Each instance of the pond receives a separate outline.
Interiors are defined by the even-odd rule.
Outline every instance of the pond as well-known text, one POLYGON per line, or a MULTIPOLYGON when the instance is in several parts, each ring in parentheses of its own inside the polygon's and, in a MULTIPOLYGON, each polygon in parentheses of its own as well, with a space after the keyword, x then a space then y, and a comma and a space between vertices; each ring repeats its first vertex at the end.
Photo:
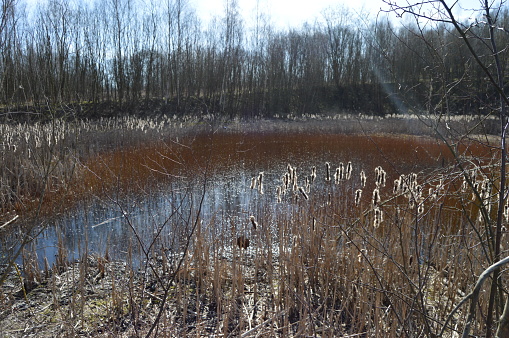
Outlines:
MULTIPOLYGON (((390 194, 392 182, 401 174, 418 173, 426 175, 447 165, 451 160, 446 148, 430 138, 382 135, 375 136, 336 134, 278 133, 226 133, 196 136, 176 157, 181 166, 185 162, 185 170, 172 168, 164 171, 166 179, 134 193, 118 195, 113 192, 84 201, 70 211, 51 221, 50 225, 34 243, 40 264, 46 259, 50 266, 63 251, 69 260, 76 260, 86 252, 107 255, 113 259, 131 259, 136 266, 148 256, 156 255, 162 250, 179 251, 197 222, 198 230, 210 246, 230 244, 241 234, 252 235, 253 229, 249 217, 264 221, 258 226, 269 229, 265 236, 276 236, 278 219, 290 209, 326 204, 326 195, 335 192, 348 195, 351 201, 360 184, 360 172, 364 171, 368 179, 367 190, 373 189, 374 169, 381 165, 387 172, 387 186, 384 193, 390 194), (276 193, 289 166, 297 173, 297 188, 280 199, 276 193), (335 186, 333 175, 341 162, 345 168, 349 161, 352 166, 352 177, 335 186), (263 172, 263 194, 258 188, 252 189, 253 180, 257 180, 263 172), (316 178, 312 187, 306 185, 315 166, 316 178), (326 181, 326 163, 330 164, 330 181, 326 181), (298 187, 302 187, 306 194, 300 193, 298 187)), ((136 180, 157 180, 152 176, 139 174, 126 178, 132 186, 136 180)), ((162 161, 151 158, 152 169, 165 166, 163 160, 172 155, 158 153, 162 161)), ((365 200, 371 199, 371 191, 364 194, 365 200)), ((140 161, 138 153, 133 160, 140 161)))

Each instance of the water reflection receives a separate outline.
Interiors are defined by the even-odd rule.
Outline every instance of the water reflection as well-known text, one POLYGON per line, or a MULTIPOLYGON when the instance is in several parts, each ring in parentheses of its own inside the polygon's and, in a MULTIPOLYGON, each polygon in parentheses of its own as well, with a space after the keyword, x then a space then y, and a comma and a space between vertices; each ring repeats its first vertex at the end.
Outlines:
MULTIPOLYGON (((197 210, 202 198, 203 188, 199 183, 193 182, 192 184, 182 183, 186 186, 174 186, 145 195, 133 196, 117 200, 113 198, 92 201, 84 203, 71 212, 53 221, 36 241, 38 257, 41 265, 45 256, 51 266, 54 262, 58 252, 59 241, 65 248, 71 261, 77 259, 86 252, 90 253, 107 254, 112 259, 126 259, 130 244, 134 252, 135 263, 144 257, 136 240, 140 239, 145 249, 151 248, 153 253, 161 248, 177 251, 182 242, 190 232, 197 217, 197 210), (157 243, 151 242, 157 237, 157 243)), ((255 190, 251 190, 249 184, 252 172, 232 169, 229 174, 222 173, 211 177, 206 187, 200 214, 200 225, 207 239, 212 241, 218 238, 228 238, 233 231, 241 231, 243 226, 249 222, 249 218, 263 201, 275 199, 272 193, 261 195, 255 190), (232 226, 240 228, 232 230, 232 226)))
MULTIPOLYGON (((303 157, 299 151, 293 152, 282 151, 259 165, 244 162, 231 164, 227 169, 220 170, 208 178, 205 190, 203 188, 203 177, 194 179, 190 182, 184 180, 167 187, 145 194, 119 199, 113 197, 84 203, 76 209, 53 222, 36 241, 38 255, 40 262, 46 257, 50 265, 54 263, 58 250, 59 241, 64 246, 70 260, 77 259, 86 252, 104 255, 106 251, 111 259, 126 259, 131 249, 135 263, 144 259, 143 247, 151 255, 157 255, 162 249, 180 252, 182 243, 191 232, 197 218, 200 232, 213 249, 216 243, 226 243, 235 241, 232 236, 252 231, 249 218, 252 214, 257 220, 262 218, 268 223, 260 226, 270 228, 269 234, 278 238, 276 225, 279 214, 290 214, 296 205, 286 202, 293 197, 288 197, 281 203, 276 202, 276 186, 281 184, 281 176, 286 172, 288 163, 296 167, 300 186, 306 177, 311 174, 311 167, 317 166, 317 179, 311 193, 327 193, 328 188, 324 189, 325 162, 330 162, 333 171, 340 162, 347 163, 352 160, 353 166, 352 180, 358 180, 359 170, 364 170, 372 178, 374 167, 380 164, 381 158, 377 147, 367 154, 365 148, 358 151, 351 147, 332 150, 327 147, 303 157), (252 178, 264 171, 264 194, 250 188, 252 178), (196 212, 204 195, 199 217, 196 212)), ((394 175, 397 171, 408 172, 408 164, 401 161, 398 168, 389 169, 394 175)), ((353 183, 348 183, 352 185, 340 193, 348 193, 353 195, 353 183)), ((410 169, 420 169, 413 162, 410 169)), ((429 163, 420 164, 429 167, 429 163)), ((399 149, 394 149, 396 155, 399 149)))

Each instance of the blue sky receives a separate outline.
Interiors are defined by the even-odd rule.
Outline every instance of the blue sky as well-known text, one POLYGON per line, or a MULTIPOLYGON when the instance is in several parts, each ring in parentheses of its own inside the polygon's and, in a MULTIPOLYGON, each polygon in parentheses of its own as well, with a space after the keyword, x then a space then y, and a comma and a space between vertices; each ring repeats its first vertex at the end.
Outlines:
MULTIPOLYGON (((330 8, 346 7, 358 12, 363 9, 364 13, 368 13, 374 18, 381 8, 388 9, 388 6, 381 0, 257 0, 237 0, 246 21, 255 16, 257 2, 262 12, 270 13, 271 21, 277 26, 281 28, 292 27, 299 27, 305 22, 312 23, 317 19, 322 18, 322 14, 325 9, 330 8)), ((221 15, 224 10, 225 0, 188 0, 197 11, 201 18, 206 21, 213 15, 221 15)), ((455 7, 456 9, 455 14, 462 18, 468 17, 471 13, 468 9, 475 8, 479 8, 479 0, 459 0, 455 7)), ((405 5, 407 0, 395 0, 400 4, 405 5)), ((457 0, 445 0, 452 5, 457 0)), ((355 20, 358 18, 354 15, 351 20, 355 20)), ((416 0, 411 0, 408 2, 420 2, 416 0)), ((495 4, 501 0, 494 0, 495 4)))
MULTIPOLYGON (((334 8, 345 7, 353 10, 352 20, 357 20, 358 18, 355 14, 363 10, 374 18, 381 8, 387 9, 389 7, 381 0, 237 0, 246 24, 249 25, 249 20, 255 17, 257 3, 261 12, 268 13, 270 17, 271 23, 275 24, 277 28, 300 27, 304 22, 313 23, 315 20, 323 18, 322 13, 328 8, 334 8)), ((206 24, 211 17, 216 16, 221 16, 224 12, 225 0, 186 0, 196 10, 202 21, 206 24)), ((459 13, 460 8, 466 9, 479 7, 479 0, 459 0, 456 6, 457 9, 456 14, 462 18, 467 18, 472 11, 462 10, 459 13)), ((26 0, 30 4, 44 2, 47 0, 26 0)), ((405 4, 407 0, 394 0, 401 4, 405 4)), ((457 2, 455 0, 445 0, 449 3, 457 2)), ((501 0, 491 0, 498 4, 501 0)), ((93 0, 74 0, 77 1, 95 1, 93 0)), ((418 0, 409 0, 411 2, 418 2, 418 0)))
MULTIPOLYGON (((382 0, 362 0, 358 1, 346 0, 258 0, 258 5, 261 11, 270 14, 271 21, 280 28, 293 27, 299 27, 305 22, 311 23, 322 17, 323 10, 330 8, 341 7, 341 6, 357 10, 360 10, 363 6, 372 13, 377 13, 381 6, 385 6, 382 0)), ((224 0, 189 0, 197 10, 200 16, 204 21, 212 15, 221 15, 224 9, 224 0)), ((257 0, 238 0, 239 5, 243 14, 247 13, 245 20, 249 20, 250 15, 255 17, 257 0)))

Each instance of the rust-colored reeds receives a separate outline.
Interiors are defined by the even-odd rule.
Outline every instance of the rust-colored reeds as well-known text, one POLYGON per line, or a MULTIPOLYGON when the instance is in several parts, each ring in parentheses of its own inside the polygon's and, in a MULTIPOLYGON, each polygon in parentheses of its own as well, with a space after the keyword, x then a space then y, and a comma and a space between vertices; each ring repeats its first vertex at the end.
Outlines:
MULTIPOLYGON (((490 248, 484 245, 489 228, 483 220, 497 212, 490 193, 496 187, 497 177, 492 175, 484 155, 494 151, 473 143, 458 144, 459 151, 476 158, 467 168, 485 173, 473 178, 474 193, 463 185, 464 175, 454 166, 446 148, 429 138, 352 135, 329 133, 234 132, 197 133, 187 138, 155 140, 151 143, 98 152, 83 159, 76 179, 66 185, 76 194, 71 199, 87 194, 115 197, 153 189, 174 181, 199 180, 213 159, 210 175, 239 165, 256 178, 244 183, 251 200, 239 216, 217 210, 206 220, 193 209, 188 216, 178 207, 171 222, 180 222, 174 233, 164 235, 149 231, 150 255, 143 256, 141 272, 122 263, 99 260, 80 269, 67 268, 66 277, 85 292, 90 284, 110 287, 106 302, 96 304, 97 315, 104 322, 95 333, 144 335, 151 329, 162 336, 189 336, 212 335, 237 336, 253 334, 278 337, 301 336, 409 336, 424 332, 429 336, 436 335, 450 311, 467 291, 488 260, 490 248), (275 158, 282 164, 280 172, 270 172, 275 158), (296 158, 309 158, 313 162, 302 165, 290 161, 296 158), (336 182, 330 182, 336 165, 339 169, 336 182), (258 189, 264 182, 264 196, 248 188, 258 189), (270 182, 272 177, 283 177, 274 187, 270 182), (72 278, 72 271, 81 277, 82 285, 72 278), (335 156, 331 158, 324 155, 324 148, 335 156)), ((73 292, 73 308, 56 298, 54 305, 68 322, 66 331, 81 326, 89 331, 93 308, 83 303, 78 292, 73 292), (68 310, 79 314, 77 320, 68 310)), ((26 274, 36 281, 42 278, 30 267, 35 258, 26 251, 26 274)), ((464 324, 465 312, 459 312, 453 320, 458 329, 464 324)), ((49 195, 61 202, 66 200, 55 191, 49 195)), ((487 298, 482 296, 478 307, 487 308, 487 298)), ((66 290, 54 275, 54 285, 66 290)))

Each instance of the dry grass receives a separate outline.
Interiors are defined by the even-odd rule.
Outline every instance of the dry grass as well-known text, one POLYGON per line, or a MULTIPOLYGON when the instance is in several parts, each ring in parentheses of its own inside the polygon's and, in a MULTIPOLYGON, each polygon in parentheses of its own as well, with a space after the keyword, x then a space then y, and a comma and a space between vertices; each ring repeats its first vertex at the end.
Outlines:
MULTIPOLYGON (((482 182, 491 182, 490 189, 496 190, 497 179, 490 166, 497 152, 474 141, 464 141, 457 146, 468 168, 477 171, 472 177, 480 193, 472 199, 472 190, 463 190, 463 179, 446 147, 429 137, 337 134, 329 130, 318 134, 316 129, 286 132, 267 130, 261 133, 241 131, 238 126, 221 132, 193 134, 187 137, 155 140, 149 144, 135 144, 89 156, 81 161, 84 169, 66 184, 78 198, 86 194, 120 200, 124 195, 149 193, 160 185, 199 183, 239 163, 248 171, 271 170, 274 176, 287 176, 287 185, 278 179, 279 189, 264 176, 264 191, 253 189, 245 217, 215 213, 209 220, 201 217, 197 207, 168 216, 168 224, 181 224, 179 234, 164 234, 167 224, 159 224, 142 247, 134 240, 129 246, 130 258, 125 263, 109 262, 107 258, 84 254, 80 262, 66 266, 66 251, 59 252, 58 269, 44 278, 33 264, 35 252, 26 249, 23 277, 12 275, 2 303, 2 325, 11 336, 23 335, 23 325, 33 335, 143 335, 150 331, 157 336, 345 336, 359 334, 363 336, 434 336, 440 331, 447 315, 474 283, 477 276, 490 262, 489 230, 479 211, 488 209, 488 216, 496 213, 493 197, 482 182), (46 303, 34 312, 21 305, 37 302, 38 290, 50 290, 46 303), (26 299, 17 293, 22 279, 34 282, 33 291, 25 287, 26 299), (23 316, 35 318, 46 326, 28 328, 23 316), (317 153, 313 163, 305 166, 290 160, 307 158, 317 153), (274 159, 288 160, 277 173, 272 167, 274 159), (145 261, 138 268, 132 262, 137 251, 145 261), (331 163, 331 179, 326 182, 325 159, 331 163), (168 243, 186 249, 169 251, 168 243), (361 179, 361 169, 367 176, 365 187, 361 179), (350 176, 345 173, 350 160, 352 164, 350 176), (311 178, 312 166, 316 167, 316 178, 311 178), (356 204, 357 190, 363 191, 356 204), (66 322, 59 327, 53 322, 66 322), (207 169, 212 160, 212 170, 207 169)), ((462 329, 466 313, 459 311, 446 331, 451 336, 462 329)), ((483 321, 480 316, 472 334, 483 334, 483 321)), ((479 304, 481 314, 487 307, 487 295, 482 295, 479 304)))

